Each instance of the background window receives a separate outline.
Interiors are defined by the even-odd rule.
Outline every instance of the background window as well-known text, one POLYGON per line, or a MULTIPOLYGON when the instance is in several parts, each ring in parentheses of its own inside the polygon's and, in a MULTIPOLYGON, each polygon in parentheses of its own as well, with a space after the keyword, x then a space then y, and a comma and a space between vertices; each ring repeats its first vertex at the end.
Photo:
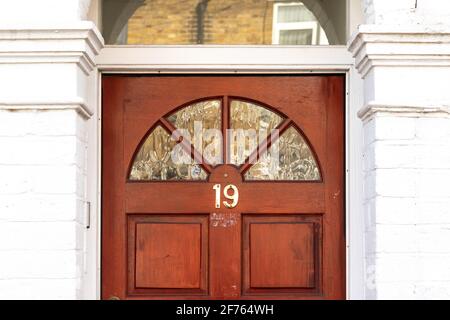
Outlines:
POLYGON ((278 3, 274 5, 273 30, 272 34, 273 40, 273 44, 290 45, 328 45, 329 43, 328 39, 322 27, 312 12, 302 3, 296 2, 290 3, 278 3))

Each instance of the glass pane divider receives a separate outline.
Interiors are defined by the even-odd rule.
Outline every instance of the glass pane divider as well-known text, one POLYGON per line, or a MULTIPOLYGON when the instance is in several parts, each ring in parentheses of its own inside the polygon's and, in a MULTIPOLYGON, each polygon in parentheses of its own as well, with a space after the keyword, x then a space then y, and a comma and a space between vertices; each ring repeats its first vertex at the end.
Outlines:
POLYGON ((183 138, 178 132, 176 127, 170 122, 164 118, 161 118, 160 121, 161 124, 164 128, 166 130, 180 143, 184 151, 188 153, 195 162, 198 163, 209 175, 213 169, 209 163, 207 163, 206 159, 195 149, 191 142, 183 138))
MULTIPOLYGON (((161 121, 157 121, 155 125, 145 136, 137 148, 132 160, 128 175, 127 182, 138 182, 161 181, 183 180, 194 181, 199 180, 206 181, 208 174, 198 165, 194 166, 187 164, 174 162, 170 154, 177 143, 171 136, 170 130, 163 125, 161 121), (195 167, 199 168, 193 171, 195 167)), ((182 144, 180 149, 186 154, 186 147, 182 144)), ((189 158, 192 154, 189 152, 189 158)))
POLYGON ((274 108, 258 101, 243 97, 233 97, 230 100, 230 129, 232 129, 232 136, 229 136, 229 159, 231 164, 241 166, 254 150, 258 148, 258 144, 269 135, 271 131, 281 124, 286 117, 280 113, 274 108))
POLYGON ((228 130, 230 127, 230 102, 231 100, 229 96, 223 96, 222 101, 222 141, 223 145, 222 146, 222 157, 223 163, 228 163, 230 162, 229 155, 229 141, 228 130))
POLYGON ((320 166, 317 157, 312 146, 301 129, 292 122, 283 133, 278 136, 279 145, 275 151, 279 160, 274 159, 272 151, 267 150, 267 154, 260 154, 261 158, 245 173, 244 180, 249 181, 261 181, 265 180, 276 181, 298 181, 319 182, 323 181, 320 166))
POLYGON ((272 140, 272 134, 270 133, 247 158, 244 163, 239 169, 241 175, 243 175, 254 165, 256 160, 266 151, 267 151, 274 142, 291 126, 292 122, 289 118, 286 118, 274 129, 279 131, 278 135, 276 135, 274 140, 272 140))
POLYGON ((177 128, 171 124, 171 123, 164 118, 160 118, 159 121, 164 129, 171 135, 174 135, 175 133, 175 137, 178 141, 181 137, 181 136, 177 134, 177 128))

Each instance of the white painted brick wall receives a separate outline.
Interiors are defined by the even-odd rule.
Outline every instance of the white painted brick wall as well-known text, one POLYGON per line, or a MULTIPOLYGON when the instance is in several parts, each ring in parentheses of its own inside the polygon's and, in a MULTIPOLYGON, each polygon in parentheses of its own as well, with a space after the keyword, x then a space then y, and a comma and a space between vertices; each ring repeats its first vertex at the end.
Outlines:
POLYGON ((364 124, 365 151, 364 155, 366 232, 365 233, 366 257, 366 298, 393 299, 419 299, 450 298, 450 202, 450 118, 437 116, 419 115, 409 117, 380 113, 364 124))
POLYGON ((1 288, 0 293, 0 299, 8 300, 23 299, 27 300, 36 299, 70 299, 72 300, 77 298, 76 292, 77 292, 78 283, 77 279, 68 278, 60 279, 37 278, 35 279, 4 279, 0 281, 1 288))
POLYGON ((450 6, 448 0, 364 0, 364 11, 366 23, 398 25, 416 24, 429 25, 450 25, 450 6))
POLYGON ((20 22, 23 23, 39 23, 60 22, 76 21, 82 18, 83 20, 86 16, 89 3, 89 0, 38 0, 13 0, 15 1, 10 1, 6 4, 2 4, 4 8, 0 12, 0 22, 7 24, 20 22), (27 10, 22 9, 27 7, 27 10))
POLYGON ((0 299, 72 299, 79 298, 82 274, 85 225, 83 226, 86 195, 86 149, 87 141, 85 119, 74 110, 8 111, 0 109, 0 155, 0 299))

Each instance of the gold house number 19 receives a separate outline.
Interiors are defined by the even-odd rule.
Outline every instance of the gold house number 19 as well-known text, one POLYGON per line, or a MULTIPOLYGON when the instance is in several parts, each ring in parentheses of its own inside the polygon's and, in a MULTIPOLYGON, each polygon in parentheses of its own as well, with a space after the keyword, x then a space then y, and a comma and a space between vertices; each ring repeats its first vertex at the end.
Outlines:
MULTIPOLYGON (((222 202, 227 208, 234 208, 238 204, 239 198, 239 194, 238 190, 236 186, 232 184, 230 184, 225 186, 223 190, 224 197, 228 199, 222 202), (229 194, 230 188, 233 192, 231 195, 229 194), (229 200, 233 201, 230 204, 227 200, 229 200)), ((215 208, 220 208, 221 204, 221 186, 220 184, 216 184, 212 187, 215 191, 215 208)))

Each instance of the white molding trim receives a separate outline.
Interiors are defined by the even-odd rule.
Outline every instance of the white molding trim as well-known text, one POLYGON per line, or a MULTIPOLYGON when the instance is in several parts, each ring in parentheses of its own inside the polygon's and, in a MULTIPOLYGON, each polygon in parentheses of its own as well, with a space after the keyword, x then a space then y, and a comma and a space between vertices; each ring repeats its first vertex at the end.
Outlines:
POLYGON ((100 52, 104 45, 103 39, 95 24, 89 21, 81 21, 65 25, 51 25, 47 26, 39 25, 23 27, 12 26, 2 26, 0 29, 0 64, 49 63, 76 63, 87 76, 96 66, 95 58, 100 52))
POLYGON ((47 102, 49 101, 41 102, 25 102, 27 101, 19 102, 14 101, 8 102, 0 102, 0 110, 56 110, 74 110, 76 111, 85 118, 88 119, 94 114, 93 112, 82 99, 75 101, 61 101, 47 102))
POLYGON ((349 42, 348 48, 355 58, 355 65, 363 78, 376 66, 393 67, 450 67, 450 29, 437 26, 435 28, 415 26, 408 27, 375 25, 360 25, 356 34, 349 42))
POLYGON ((259 73, 263 70, 268 73, 285 72, 312 72, 347 71, 353 64, 354 60, 345 46, 231 46, 207 45, 175 46, 106 46, 97 58, 97 68, 103 72, 129 72, 156 73, 162 72, 171 73, 187 72, 192 73, 251 73, 255 72, 259 73))
POLYGON ((362 119, 362 121, 367 122, 372 119, 376 115, 388 115, 392 116, 413 117, 443 117, 450 118, 450 106, 446 105, 434 106, 429 106, 425 107, 417 105, 409 104, 411 105, 399 104, 381 104, 372 102, 368 104, 359 111, 358 112, 358 117, 362 119))

